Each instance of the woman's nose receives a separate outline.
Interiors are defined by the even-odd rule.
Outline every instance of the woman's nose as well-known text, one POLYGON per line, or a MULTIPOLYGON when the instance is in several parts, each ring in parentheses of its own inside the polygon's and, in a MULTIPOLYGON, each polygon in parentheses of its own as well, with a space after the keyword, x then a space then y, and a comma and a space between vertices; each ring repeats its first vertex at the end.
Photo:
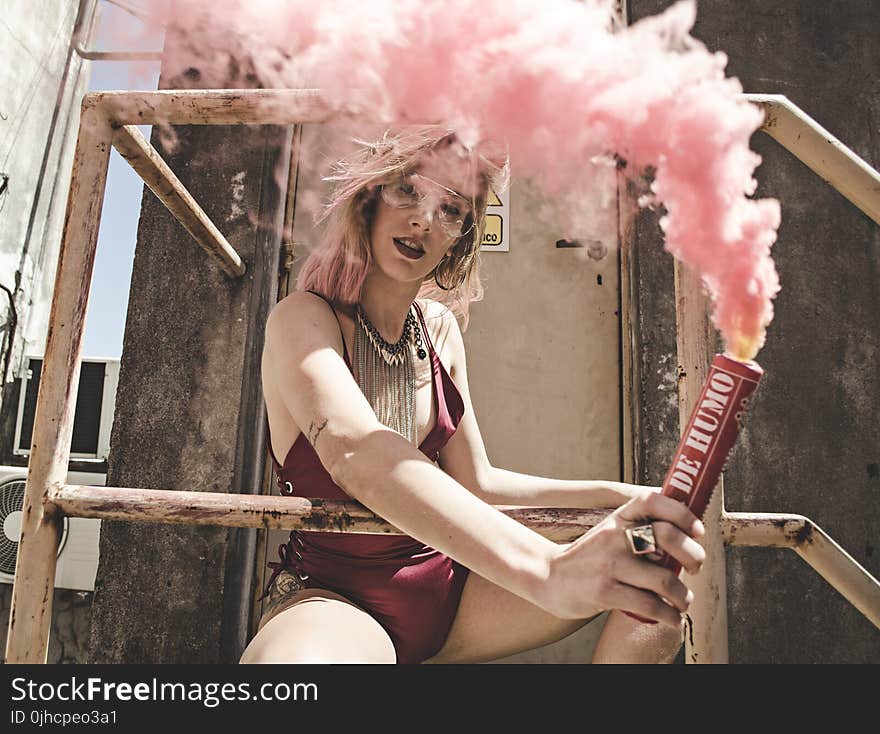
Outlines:
POLYGON ((411 225, 418 225, 425 230, 430 230, 431 225, 434 217, 434 210, 433 206, 428 205, 421 203, 415 207, 410 215, 409 220, 411 225))

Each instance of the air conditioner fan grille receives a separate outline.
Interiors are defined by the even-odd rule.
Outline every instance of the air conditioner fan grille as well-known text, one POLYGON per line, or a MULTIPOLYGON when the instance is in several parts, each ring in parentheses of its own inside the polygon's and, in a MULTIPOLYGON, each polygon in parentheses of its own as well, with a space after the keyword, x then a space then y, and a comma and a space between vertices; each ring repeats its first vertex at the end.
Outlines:
MULTIPOLYGON (((0 543, 0 573, 14 575, 15 572, 21 525, 21 513, 25 494, 26 482, 22 480, 14 480, 0 486, 0 543)), ((58 552, 60 556, 66 538, 67 522, 65 517, 61 543, 58 552)))

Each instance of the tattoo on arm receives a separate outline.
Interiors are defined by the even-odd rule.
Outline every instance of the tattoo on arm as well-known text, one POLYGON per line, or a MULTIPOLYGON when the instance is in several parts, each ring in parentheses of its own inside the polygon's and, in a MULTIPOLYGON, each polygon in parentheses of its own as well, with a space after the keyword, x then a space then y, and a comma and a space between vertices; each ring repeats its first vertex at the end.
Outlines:
POLYGON ((312 446, 314 447, 320 434, 326 426, 328 421, 326 419, 319 424, 314 421, 310 425, 307 437, 312 446))

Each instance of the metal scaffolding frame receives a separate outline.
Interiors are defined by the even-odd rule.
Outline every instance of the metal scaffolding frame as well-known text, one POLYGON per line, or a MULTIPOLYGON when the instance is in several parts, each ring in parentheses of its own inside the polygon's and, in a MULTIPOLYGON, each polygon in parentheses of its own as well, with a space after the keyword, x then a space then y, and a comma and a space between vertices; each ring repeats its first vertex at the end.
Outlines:
MULTIPOLYGON (((316 90, 205 90, 95 93, 84 96, 36 411, 6 650, 7 663, 46 663, 56 562, 64 516, 155 522, 348 532, 401 533, 358 503, 246 494, 66 485, 86 312, 111 146, 116 148, 172 213, 230 278, 242 277, 246 269, 240 257, 135 126, 145 124, 207 125, 324 123, 339 118, 316 90)), ((725 513, 720 485, 705 516, 707 563, 694 585, 697 600, 691 610, 692 636, 686 643, 686 662, 727 662, 727 631, 724 544, 792 548, 879 628, 880 624, 880 583, 808 519, 797 515, 725 513)), ((766 110, 764 129, 880 224, 880 175, 781 96, 746 96, 766 110)), ((712 332, 697 277, 676 265, 676 301, 679 362, 688 368, 678 392, 683 429, 707 373, 712 332)), ((557 543, 570 541, 600 522, 610 511, 529 508, 501 510, 557 543)))

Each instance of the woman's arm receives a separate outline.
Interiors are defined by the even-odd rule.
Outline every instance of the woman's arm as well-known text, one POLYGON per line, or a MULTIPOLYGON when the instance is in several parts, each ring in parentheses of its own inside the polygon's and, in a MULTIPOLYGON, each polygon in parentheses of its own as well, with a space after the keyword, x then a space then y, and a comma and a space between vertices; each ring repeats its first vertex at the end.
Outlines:
MULTIPOLYGON (((421 451, 397 433, 381 425, 342 358, 342 339, 335 317, 324 301, 308 293, 293 293, 276 305, 267 322, 263 363, 264 377, 281 396, 294 422, 299 425, 334 481, 353 497, 404 532, 445 553, 491 581, 541 606, 541 590, 550 573, 550 563, 558 551, 557 545, 486 504, 435 466, 421 451)), ((600 610, 586 607, 585 616, 600 610)))
POLYGON ((635 559, 626 545, 624 527, 652 517, 661 546, 693 573, 700 569, 702 549, 689 537, 699 531, 699 522, 682 503, 657 495, 633 499, 574 542, 559 546, 490 506, 433 464, 417 447, 379 422, 342 359, 342 338, 331 309, 320 299, 307 293, 294 293, 276 305, 267 321, 263 377, 280 393, 293 421, 302 429, 334 481, 356 499, 403 531, 457 560, 476 573, 561 618, 586 618, 606 609, 621 608, 675 627, 689 603, 687 588, 667 570, 635 559))
POLYGON ((478 497, 493 505, 512 505, 536 507, 597 509, 602 508, 616 508, 648 489, 656 491, 660 489, 618 482, 599 480, 562 480, 524 474, 490 466, 478 491, 478 497))

